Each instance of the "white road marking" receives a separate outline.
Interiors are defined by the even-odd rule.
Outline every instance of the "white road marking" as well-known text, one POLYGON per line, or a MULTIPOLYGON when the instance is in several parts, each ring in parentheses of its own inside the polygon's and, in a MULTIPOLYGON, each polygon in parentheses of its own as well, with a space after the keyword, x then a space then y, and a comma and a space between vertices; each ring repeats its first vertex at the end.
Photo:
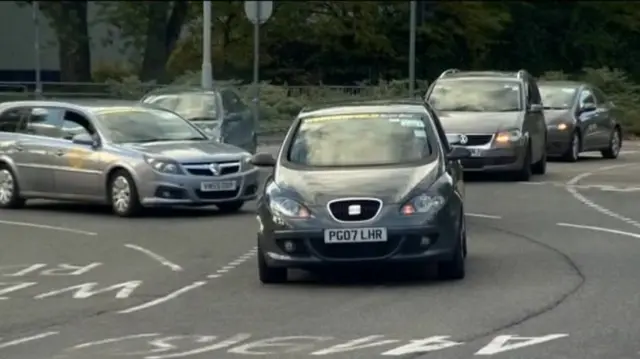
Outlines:
POLYGON ((53 332, 46 332, 39 334, 27 337, 25 337, 17 339, 3 343, 0 343, 0 349, 4 349, 13 346, 19 345, 28 342, 36 340, 45 338, 50 336, 59 334, 59 332, 51 331, 53 332))
POLYGON ((145 248, 136 245, 130 244, 125 244, 124 246, 131 249, 136 250, 145 254, 155 260, 159 262, 163 265, 169 267, 173 271, 183 271, 182 267, 172 262, 158 254, 155 253, 145 248))
POLYGON ((525 347, 540 344, 568 336, 568 334, 552 334, 538 337, 522 337, 514 335, 501 335, 496 337, 487 345, 475 353, 475 355, 491 355, 525 347))
POLYGON ((632 237, 636 238, 640 238, 640 234, 615 229, 611 229, 602 227, 575 224, 565 223, 557 223, 558 226, 576 228, 595 231, 610 233, 620 235, 632 237))
POLYGON ((41 224, 32 223, 28 222, 20 222, 12 221, 0 220, 0 224, 10 225, 40 229, 51 230, 71 233, 89 236, 96 236, 99 234, 92 232, 76 229, 64 227, 60 227, 41 224))
POLYGON ((131 307, 127 309, 117 312, 121 314, 126 314, 138 311, 152 307, 174 299, 179 296, 187 292, 207 284, 207 281, 197 281, 187 286, 173 292, 167 295, 153 300, 142 304, 137 306, 131 307))
POLYGON ((622 167, 628 167, 630 164, 618 164, 599 168, 591 172, 585 172, 574 177, 567 182, 565 188, 573 197, 585 205, 597 211, 610 217, 618 219, 635 227, 640 228, 640 223, 632 219, 614 212, 592 201, 581 194, 577 190, 574 186, 581 180, 593 175, 598 172, 600 172, 622 167))
POLYGON ((90 347, 99 345, 108 344, 125 341, 125 340, 157 336, 161 334, 158 333, 144 333, 138 334, 114 338, 110 338, 97 341, 82 343, 69 349, 72 350, 90 347))
POLYGON ((213 274, 208 275, 207 278, 213 279, 222 277, 225 274, 236 268, 256 255, 257 251, 257 247, 254 247, 249 251, 245 253, 223 266, 219 269, 213 274))
POLYGON ((483 218, 492 219, 499 219, 503 218, 501 216, 485 214, 471 213, 467 213, 464 215, 471 217, 483 218))

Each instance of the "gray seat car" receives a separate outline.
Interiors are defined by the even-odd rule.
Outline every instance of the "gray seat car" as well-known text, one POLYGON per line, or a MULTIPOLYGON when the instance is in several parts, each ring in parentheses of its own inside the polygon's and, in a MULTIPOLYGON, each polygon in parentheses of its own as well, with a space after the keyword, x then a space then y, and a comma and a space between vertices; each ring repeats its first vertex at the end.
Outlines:
POLYGON ((258 188, 258 170, 249 163, 252 154, 237 147, 220 143, 209 138, 197 127, 171 111, 147 106, 134 102, 121 104, 56 102, 52 101, 21 101, 0 103, 0 208, 17 208, 23 206, 28 199, 37 198, 102 203, 111 205, 115 214, 122 216, 135 216, 145 207, 172 206, 197 206, 214 205, 224 212, 238 211, 247 200, 255 199, 258 188))
POLYGON ((255 166, 275 167, 273 173, 267 180, 258 200, 258 266, 260 279, 264 284, 287 281, 287 268, 307 269, 350 265, 417 264, 417 270, 422 270, 432 263, 437 264, 440 277, 444 279, 461 279, 465 276, 466 232, 464 209, 464 185, 459 160, 468 156, 470 151, 462 147, 451 147, 436 114, 422 101, 370 101, 327 105, 303 110, 290 129, 277 159, 266 153, 255 154, 252 161, 255 166))
POLYGON ((534 78, 525 70, 513 72, 479 71, 460 71, 455 68, 443 72, 427 91, 425 99, 438 113, 446 132, 461 135, 462 141, 456 145, 464 146, 472 152, 472 158, 461 161, 465 171, 482 172, 501 172, 509 174, 513 179, 520 181, 528 181, 532 174, 544 174, 546 170, 547 129, 539 90, 534 78))
POLYGON ((223 143, 234 145, 255 154, 257 146, 257 132, 252 108, 245 102, 236 90, 231 87, 218 87, 213 90, 209 91, 194 87, 166 87, 151 92, 142 97, 141 102, 158 106, 175 112, 193 123, 202 129, 211 137, 223 143))

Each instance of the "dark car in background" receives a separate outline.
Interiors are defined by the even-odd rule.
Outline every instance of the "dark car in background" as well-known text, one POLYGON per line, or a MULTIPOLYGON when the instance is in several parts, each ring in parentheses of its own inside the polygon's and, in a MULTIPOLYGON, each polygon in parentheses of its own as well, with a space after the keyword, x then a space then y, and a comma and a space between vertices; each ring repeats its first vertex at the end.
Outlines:
POLYGON ((520 181, 528 181, 532 174, 544 174, 546 170, 546 158, 547 132, 541 99, 535 79, 525 70, 514 72, 482 71, 462 71, 455 69, 450 69, 443 72, 437 80, 432 83, 425 96, 425 100, 437 111, 447 134, 459 134, 463 140, 455 145, 465 146, 471 151, 472 157, 461 162, 465 171, 482 172, 501 172, 511 174, 513 179, 520 181))
POLYGON ((203 130, 211 137, 223 143, 234 145, 252 153, 256 153, 257 142, 256 126, 251 108, 233 88, 227 87, 221 87, 210 91, 199 88, 169 88, 160 89, 147 94, 139 101, 143 103, 155 105, 172 111, 189 120, 203 130))
POLYGON ((321 267, 341 268, 346 265, 414 264, 419 271, 427 269, 429 263, 437 263, 439 276, 444 279, 462 279, 465 275, 466 231, 463 201, 464 187, 459 160, 468 156, 470 151, 462 147, 451 147, 436 114, 421 101, 366 101, 324 106, 303 110, 289 130, 277 159, 267 152, 253 155, 252 163, 257 166, 274 168, 259 196, 258 203, 258 260, 259 278, 264 283, 286 282, 288 268, 311 269, 321 267))
POLYGON ((618 157, 622 143, 622 128, 618 121, 615 106, 599 88, 586 83, 570 81, 546 81, 539 84, 549 135, 547 152, 550 157, 559 157, 567 161, 573 162, 577 161, 580 153, 591 151, 600 151, 604 158, 614 159, 618 157))

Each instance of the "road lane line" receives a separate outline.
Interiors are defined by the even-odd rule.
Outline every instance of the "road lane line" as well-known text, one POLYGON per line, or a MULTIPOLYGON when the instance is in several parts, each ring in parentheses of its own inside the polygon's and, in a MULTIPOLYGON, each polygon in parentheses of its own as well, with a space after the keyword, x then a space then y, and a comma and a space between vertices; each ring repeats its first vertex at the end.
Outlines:
POLYGON ((98 234, 94 232, 91 232, 77 229, 40 224, 25 222, 18 222, 12 221, 0 220, 0 224, 19 226, 24 227, 41 229, 58 231, 72 233, 89 236, 97 236, 98 234))
POLYGON ((640 223, 632 219, 617 213, 596 203, 579 193, 575 186, 579 181, 595 174, 595 173, 623 167, 628 167, 630 164, 620 164, 616 165, 601 167, 593 171, 582 173, 572 178, 566 183, 565 188, 575 199, 587 206, 599 212, 608 216, 622 221, 635 227, 640 228, 640 223))
POLYGON ((13 346, 19 345, 28 342, 59 334, 59 332, 51 331, 53 332, 47 332, 27 337, 16 339, 8 342, 2 343, 0 343, 0 349, 4 349, 13 346))
POLYGON ((175 291, 167 295, 139 305, 123 310, 117 312, 120 314, 126 314, 138 311, 152 307, 174 299, 179 296, 187 292, 207 284, 207 281, 198 281, 175 291))
POLYGON ((581 225, 577 224, 565 223, 557 223, 558 226, 576 228, 595 231, 610 233, 620 235, 627 236, 635 238, 640 238, 640 234, 624 231, 595 226, 581 225))
POLYGON ((221 267, 213 274, 208 275, 207 278, 213 279, 222 277, 225 274, 231 271, 239 266, 256 255, 257 251, 257 247, 254 247, 249 251, 221 267))
POLYGON ((161 264, 170 268, 174 271, 183 271, 182 267, 155 253, 145 248, 136 245, 130 244, 125 244, 124 246, 131 249, 138 251, 145 254, 155 260, 161 263, 161 264))
POLYGON ((471 217, 483 218, 492 219, 501 219, 502 217, 500 216, 484 214, 472 213, 467 213, 464 215, 471 217))

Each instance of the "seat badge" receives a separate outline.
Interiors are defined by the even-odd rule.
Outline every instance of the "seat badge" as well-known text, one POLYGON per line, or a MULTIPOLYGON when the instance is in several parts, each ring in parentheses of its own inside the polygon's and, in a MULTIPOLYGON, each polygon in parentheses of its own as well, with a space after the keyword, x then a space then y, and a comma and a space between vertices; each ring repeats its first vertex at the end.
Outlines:
POLYGON ((467 144, 468 140, 468 137, 466 135, 462 134, 460 136, 460 144, 465 145, 463 144, 467 144))
POLYGON ((360 215, 361 213, 361 206, 356 204, 357 205, 352 205, 348 206, 348 215, 353 216, 360 215))
POLYGON ((218 176, 220 173, 220 165, 216 163, 212 163, 209 165, 209 169, 213 175, 214 176, 218 176))

